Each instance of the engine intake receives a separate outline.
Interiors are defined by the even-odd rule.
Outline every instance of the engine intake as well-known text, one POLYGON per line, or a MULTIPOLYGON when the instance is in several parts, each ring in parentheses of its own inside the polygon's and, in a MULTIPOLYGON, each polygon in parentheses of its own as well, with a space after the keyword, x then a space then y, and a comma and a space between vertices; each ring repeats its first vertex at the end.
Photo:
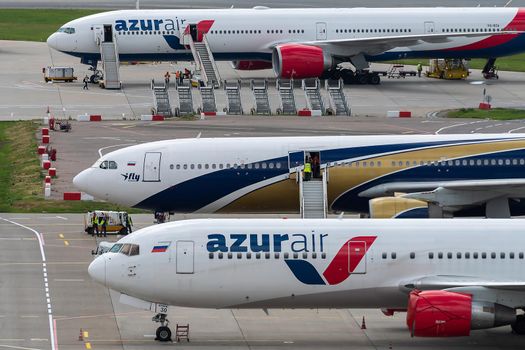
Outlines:
POLYGON ((285 44, 276 46, 273 50, 272 60, 274 71, 278 77, 286 79, 295 79, 318 78, 335 67, 334 59, 319 47, 300 44, 285 44))
POLYGON ((369 212, 371 218, 428 218, 428 205, 426 202, 410 198, 394 197, 378 197, 370 200, 369 203, 369 212))
POLYGON ((516 319, 516 313, 514 309, 498 304, 487 302, 472 301, 472 295, 463 293, 444 291, 440 290, 438 291, 413 291, 410 293, 408 310, 407 315, 407 324, 412 336, 425 337, 445 337, 466 336, 470 335, 470 331, 474 329, 483 329, 496 327, 513 323, 516 319))
POLYGON ((270 69, 273 67, 272 62, 268 61, 254 60, 242 60, 240 61, 232 61, 232 65, 234 69, 239 70, 245 71, 270 69))

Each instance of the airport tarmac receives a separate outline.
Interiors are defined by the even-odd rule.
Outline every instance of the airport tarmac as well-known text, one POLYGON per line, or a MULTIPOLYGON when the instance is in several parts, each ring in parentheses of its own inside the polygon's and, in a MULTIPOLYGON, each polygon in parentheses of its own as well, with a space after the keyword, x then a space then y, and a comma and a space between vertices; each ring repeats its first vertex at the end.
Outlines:
MULTIPOLYGON (((510 326, 484 331, 474 331, 470 337, 433 339, 423 338, 411 338, 405 324, 405 314, 401 313, 387 318, 378 310, 269 310, 267 315, 263 310, 214 310, 170 307, 169 318, 173 331, 177 323, 190 325, 190 343, 159 343, 154 341, 155 324, 151 320, 153 313, 130 308, 118 302, 119 295, 92 281, 86 272, 92 257, 90 251, 96 247, 96 238, 83 234, 83 217, 78 214, 0 214, 0 237, 3 253, 0 257, 0 271, 2 278, 0 289, 0 349, 46 350, 123 349, 137 350, 168 347, 202 349, 221 347, 227 349, 441 349, 517 349, 525 346, 525 338, 510 333, 510 326), (39 242, 39 237, 46 259, 43 263, 39 242), (363 315, 366 322, 366 330, 361 329, 363 315), (78 340, 82 329, 83 340, 78 340)), ((153 224, 151 215, 134 215, 135 229, 153 224)), ((114 241, 118 237, 108 236, 107 241, 114 241)))
MULTIPOLYGON (((167 71, 173 72, 191 66, 188 62, 149 64, 129 66, 123 65, 120 70, 124 88, 120 91, 116 90, 104 90, 92 84, 88 91, 82 91, 82 82, 68 83, 44 83, 41 68, 49 65, 74 67, 80 81, 88 71, 87 66, 80 64, 79 59, 49 49, 45 43, 38 43, 3 41, 0 47, 0 56, 3 60, 0 72, 0 120, 41 118, 48 106, 56 117, 75 117, 80 114, 100 114, 106 119, 138 118, 144 114, 150 114, 153 106, 153 96, 150 85, 151 79, 162 80, 167 71)), ((420 117, 447 108, 462 108, 477 107, 483 98, 483 90, 492 97, 493 107, 525 108, 525 73, 500 72, 500 80, 486 81, 482 80, 480 72, 474 70, 472 75, 466 81, 448 81, 425 78, 383 79, 382 84, 377 86, 347 86, 344 90, 351 107, 353 116, 371 116, 384 117, 389 110, 407 110, 420 117)), ((274 76, 272 70, 254 71, 237 71, 232 69, 229 62, 218 62, 219 68, 223 79, 232 80, 245 79, 241 94, 244 112, 248 113, 255 104, 249 85, 250 78, 262 78, 274 76)), ((280 105, 280 99, 272 79, 269 84, 269 96, 271 108, 274 112, 280 105)), ((217 110, 221 111, 227 106, 225 90, 216 90, 217 110)), ((298 109, 306 108, 306 101, 303 91, 299 88, 295 88, 296 104, 298 109)), ((169 91, 173 107, 178 106, 177 92, 173 86, 169 91)), ((201 105, 200 94, 195 88, 193 92, 195 110, 201 105)), ((378 69, 386 70, 390 65, 373 65, 378 69)), ((326 105, 328 105, 328 98, 323 87, 322 93, 326 105)))

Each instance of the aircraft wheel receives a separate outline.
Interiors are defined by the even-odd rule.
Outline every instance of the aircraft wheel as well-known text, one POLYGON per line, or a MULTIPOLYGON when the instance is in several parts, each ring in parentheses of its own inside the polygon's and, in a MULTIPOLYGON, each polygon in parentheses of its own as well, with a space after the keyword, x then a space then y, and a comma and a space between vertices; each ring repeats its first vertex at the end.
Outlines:
POLYGON ((519 335, 525 335, 525 315, 518 315, 516 318, 516 322, 512 324, 511 325, 513 332, 519 335))
POLYGON ((162 327, 158 327, 156 331, 156 340, 160 341, 161 342, 166 342, 171 341, 171 333, 172 335, 170 328, 166 326, 160 326, 162 327))

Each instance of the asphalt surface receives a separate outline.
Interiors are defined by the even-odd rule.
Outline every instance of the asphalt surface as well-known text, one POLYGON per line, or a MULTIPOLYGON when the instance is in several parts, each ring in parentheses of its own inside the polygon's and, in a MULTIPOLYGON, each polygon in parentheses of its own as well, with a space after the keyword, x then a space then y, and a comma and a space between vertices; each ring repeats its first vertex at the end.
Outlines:
MULTIPOLYGON (((49 49, 45 43, 2 41, 0 45, 0 56, 3 60, 0 72, 0 119, 32 119, 42 117, 49 105, 52 114, 58 117, 75 118, 81 114, 101 114, 104 119, 140 118, 142 114, 151 114, 151 109, 154 105, 150 84, 152 79, 162 80, 166 71, 173 72, 187 67, 193 70, 192 64, 185 62, 131 65, 122 65, 120 69, 123 90, 104 90, 92 84, 88 91, 82 90, 82 82, 66 83, 44 83, 41 68, 49 65, 73 67, 80 81, 88 71, 88 67, 80 64, 79 59, 49 49)), ((353 116, 372 116, 383 117, 391 110, 409 110, 415 116, 424 117, 431 113, 444 109, 477 107, 483 98, 483 90, 492 97, 493 107, 525 108, 525 73, 500 72, 500 80, 484 81, 479 71, 473 70, 471 75, 466 81, 449 81, 412 77, 404 79, 393 79, 383 78, 381 85, 375 86, 350 85, 345 87, 345 94, 351 107, 353 116)), ((241 94, 244 112, 248 115, 255 104, 249 85, 251 79, 269 79, 268 88, 270 106, 274 114, 281 104, 272 70, 252 71, 237 71, 232 69, 229 62, 218 62, 221 78, 228 80, 243 80, 241 94)), ((217 110, 222 111, 227 105, 226 92, 220 89, 215 91, 217 110)), ((297 109, 301 109, 307 106, 304 93, 298 85, 294 91, 297 109)), ((172 83, 169 91, 172 107, 179 107, 178 95, 172 83)), ((194 111, 202 105, 200 91, 193 89, 194 111)), ((321 92, 325 105, 329 106, 328 94, 323 86, 321 92)), ((375 70, 388 70, 391 65, 373 65, 375 70)), ((407 71, 414 68, 407 66, 407 71)))
MULTIPOLYGON (((140 8, 227 8, 231 7, 240 8, 247 8, 255 6, 282 7, 393 7, 426 7, 441 6, 464 7, 486 6, 490 7, 495 6, 504 6, 508 0, 442 0, 438 2, 429 0, 398 0, 394 2, 386 0, 329 0, 325 1, 311 0, 301 0, 297 1, 289 0, 214 0, 185 0, 181 1, 165 0, 140 0, 140 8)), ((125 9, 136 8, 136 0, 112 0, 108 1, 100 0, 72 1, 58 0, 5 0, 0 2, 0 7, 11 8, 90 8, 125 9)), ((509 5, 514 7, 525 6, 525 1, 521 0, 515 0, 509 5)))
MULTIPOLYGON (((511 334, 509 327, 472 332, 471 337, 430 339, 426 338, 411 338, 405 324, 405 313, 397 314, 393 317, 386 317, 378 310, 268 310, 268 315, 262 310, 217 310, 182 308, 169 308, 170 325, 173 331, 177 323, 190 325, 190 342, 161 344, 153 340, 156 326, 151 320, 152 313, 131 308, 119 303, 117 294, 91 281, 86 270, 92 259, 90 252, 97 244, 97 238, 83 234, 83 216, 76 214, 0 214, 0 239, 3 243, 0 258, 0 349, 34 350, 38 349, 85 350, 135 350, 164 348, 201 349, 223 348, 228 349, 465 349, 519 349, 525 347, 525 337, 511 334), (43 268, 39 245, 34 232, 16 225, 14 223, 33 229, 43 238, 52 319, 50 327, 44 283, 43 268), (366 330, 361 329, 363 315, 366 322, 366 330), (57 346, 50 345, 55 338, 57 346), (81 329, 83 337, 79 340, 81 329)), ((152 225, 152 215, 134 215, 135 229, 152 225)), ((103 240, 114 241, 119 238, 111 235, 103 240)), ((175 219, 198 217, 193 216, 175 216, 175 219)))

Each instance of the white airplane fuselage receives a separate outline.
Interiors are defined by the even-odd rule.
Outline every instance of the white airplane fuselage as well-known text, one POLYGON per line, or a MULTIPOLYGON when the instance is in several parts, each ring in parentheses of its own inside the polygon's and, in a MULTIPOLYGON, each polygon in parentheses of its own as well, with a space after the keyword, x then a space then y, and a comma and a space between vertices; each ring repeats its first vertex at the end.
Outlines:
MULTIPOLYGON (((525 164, 525 134, 470 134, 466 135, 405 135, 349 136, 180 139, 140 144, 106 154, 90 167, 76 176, 73 181, 76 187, 98 198, 123 205, 158 211, 209 213, 290 213, 299 212, 300 200, 298 176, 304 168, 305 154, 318 151, 320 169, 327 182, 327 208, 336 211, 369 212, 369 199, 402 192, 430 191, 449 184, 461 182, 463 190, 473 190, 477 194, 496 191, 495 197, 524 198, 525 194, 523 181, 525 164), (491 181, 491 188, 481 189, 486 181, 491 181)), ((519 215, 524 212, 520 201, 510 200, 511 215, 519 215)), ((468 193, 463 194, 472 201, 464 204, 481 204, 468 193)))
POLYGON ((496 302, 512 309, 525 307, 524 236, 525 224, 520 220, 455 219, 451 220, 375 220, 353 219, 348 220, 220 219, 216 220, 193 220, 169 223, 142 229, 120 240, 118 244, 132 244, 140 246, 140 253, 133 256, 110 252, 98 257, 89 268, 90 275, 96 280, 117 291, 146 301, 171 305, 205 308, 378 308, 407 309, 408 294, 412 289, 454 291, 468 293, 473 296, 473 300, 496 302))
MULTIPOLYGON (((153 61, 172 60, 193 60, 192 54, 188 47, 181 44, 181 38, 190 23, 201 24, 214 57, 218 60, 272 60, 272 48, 283 43, 303 43, 374 38, 375 39, 416 35, 464 33, 469 34, 487 32, 484 36, 459 36, 433 42, 417 41, 392 46, 385 52, 375 49, 367 50, 365 41, 362 52, 368 61, 378 61, 405 58, 479 58, 499 57, 525 51, 525 36, 520 33, 497 35, 501 31, 523 31, 525 27, 525 10, 517 8, 492 8, 394 8, 372 9, 365 8, 285 9, 217 9, 195 10, 130 10, 106 12, 85 17, 66 23, 60 30, 49 37, 48 44, 55 49, 82 58, 83 62, 100 60, 100 51, 96 41, 100 36, 101 25, 112 25, 121 60, 149 60, 153 61)), ((345 57, 344 50, 333 55, 345 57)), ((348 58, 357 52, 353 49, 348 58)))

